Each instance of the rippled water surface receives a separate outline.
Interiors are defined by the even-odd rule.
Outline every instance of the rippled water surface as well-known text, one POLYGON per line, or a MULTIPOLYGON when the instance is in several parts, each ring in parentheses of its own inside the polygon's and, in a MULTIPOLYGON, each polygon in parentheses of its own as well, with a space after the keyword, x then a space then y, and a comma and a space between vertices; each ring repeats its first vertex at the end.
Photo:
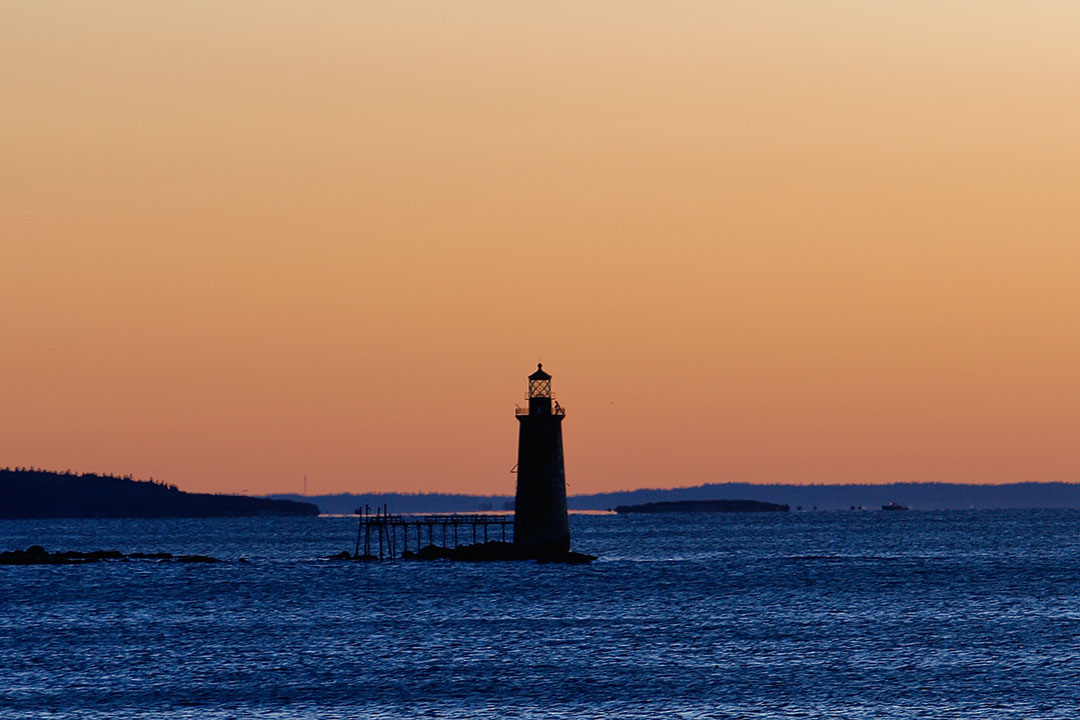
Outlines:
POLYGON ((0 521, 0 550, 41 544, 50 549, 109 549, 209 554, 229 561, 215 566, 132 561, 73 566, 0 567, 0 718, 80 717, 85 718, 591 717, 797 718, 1076 718, 1080 708, 1080 512, 1065 511, 812 513, 693 516, 572 516, 575 548, 602 556, 591 566, 424 563, 342 563, 316 559, 350 547, 356 524, 349 518, 209 520, 0 521))

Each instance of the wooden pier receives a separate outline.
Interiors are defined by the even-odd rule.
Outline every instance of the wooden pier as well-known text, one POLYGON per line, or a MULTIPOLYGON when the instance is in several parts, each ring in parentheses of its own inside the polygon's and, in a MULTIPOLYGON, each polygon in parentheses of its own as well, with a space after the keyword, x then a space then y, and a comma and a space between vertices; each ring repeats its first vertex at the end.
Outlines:
POLYGON ((372 513, 369 508, 361 508, 356 511, 359 521, 354 557, 358 559, 396 559, 408 551, 419 552, 425 545, 446 548, 456 548, 462 545, 484 543, 494 540, 505 542, 513 540, 514 515, 459 514, 455 513, 419 515, 389 514, 385 507, 372 513))

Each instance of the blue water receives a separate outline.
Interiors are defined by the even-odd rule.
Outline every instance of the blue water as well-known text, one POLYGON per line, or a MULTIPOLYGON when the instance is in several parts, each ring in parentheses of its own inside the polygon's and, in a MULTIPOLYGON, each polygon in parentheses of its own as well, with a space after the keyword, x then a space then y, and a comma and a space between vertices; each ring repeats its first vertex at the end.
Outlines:
POLYGON ((575 548, 602 556, 592 565, 327 562, 315 558, 351 547, 356 525, 350 518, 207 520, 0 521, 0 550, 40 544, 53 549, 148 551, 210 554, 230 561, 216 566, 132 561, 73 566, 0 567, 0 718, 609 718, 1074 718, 1080 716, 1080 511, 920 512, 913 511, 691 516, 572 516, 575 548))

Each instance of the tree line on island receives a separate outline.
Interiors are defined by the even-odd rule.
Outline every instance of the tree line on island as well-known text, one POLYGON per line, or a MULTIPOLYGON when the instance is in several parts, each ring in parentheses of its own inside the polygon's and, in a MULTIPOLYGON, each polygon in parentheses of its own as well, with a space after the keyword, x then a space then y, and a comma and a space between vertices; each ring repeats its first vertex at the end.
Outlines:
POLYGON ((177 486, 153 480, 137 480, 130 476, 101 475, 90 473, 56 472, 33 468, 0 468, 0 519, 38 518, 102 518, 312 516, 319 514, 319 507, 308 502, 230 495, 190 493, 179 490, 177 486))
MULTIPOLYGON (((738 500, 789 506, 790 511, 878 510, 892 502, 915 510, 974 509, 1080 509, 1080 482, 1030 482, 990 485, 967 483, 914 482, 877 484, 761 484, 726 482, 674 488, 650 488, 568 496, 569 509, 581 511, 609 511, 624 506, 663 502, 738 500)), ((515 503, 512 495, 371 492, 311 495, 277 494, 267 497, 315 502, 327 514, 351 514, 358 507, 382 508, 384 504, 394 512, 409 513, 512 511, 515 503)))
MULTIPOLYGON (((59 472, 30 467, 0 468, 0 519, 31 518, 315 516, 320 513, 350 514, 366 505, 373 509, 386 506, 394 513, 513 511, 513 496, 441 493, 351 493, 310 496, 292 494, 261 497, 191 493, 155 479, 138 480, 129 475, 59 472)), ((722 503, 742 503, 736 511, 771 509, 754 503, 787 506, 791 511, 877 509, 894 502, 915 509, 971 509, 1080 508, 1080 483, 1036 482, 996 485, 952 483, 915 483, 818 485, 722 483, 667 489, 644 489, 568 497, 570 510, 613 510, 628 506, 674 503, 631 512, 666 512, 707 511, 708 503, 720 503, 713 511, 723 511, 722 503)))

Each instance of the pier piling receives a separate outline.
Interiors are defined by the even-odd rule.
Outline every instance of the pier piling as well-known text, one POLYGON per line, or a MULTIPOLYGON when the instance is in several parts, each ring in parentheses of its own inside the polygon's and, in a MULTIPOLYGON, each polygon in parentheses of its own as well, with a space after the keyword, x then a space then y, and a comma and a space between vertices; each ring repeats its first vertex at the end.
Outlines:
POLYGON ((453 514, 423 515, 393 515, 381 508, 372 513, 359 508, 356 513, 359 521, 354 556, 358 559, 375 560, 397 559, 410 550, 409 535, 410 528, 415 528, 416 542, 415 552, 420 552, 423 547, 423 530, 427 528, 428 546, 436 546, 436 528, 441 532, 441 547, 449 549, 451 540, 454 548, 459 547, 459 528, 463 525, 471 525, 474 545, 478 542, 482 527, 483 542, 487 543, 489 539, 489 528, 497 528, 503 541, 507 540, 507 528, 514 529, 513 515, 453 514), (372 532, 375 532, 378 545, 378 555, 374 554, 372 532), (399 548, 397 540, 399 529, 401 533, 401 547, 399 548), (363 551, 361 555, 361 538, 363 538, 363 551))

